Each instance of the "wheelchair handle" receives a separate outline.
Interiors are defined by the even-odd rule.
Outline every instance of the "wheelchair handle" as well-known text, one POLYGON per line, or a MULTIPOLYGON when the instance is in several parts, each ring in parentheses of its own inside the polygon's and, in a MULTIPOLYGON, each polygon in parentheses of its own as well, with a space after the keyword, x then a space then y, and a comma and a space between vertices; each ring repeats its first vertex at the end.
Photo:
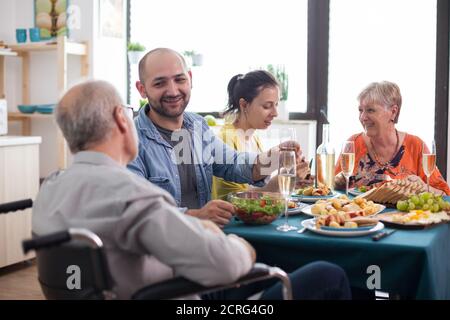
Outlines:
POLYGON ((32 239, 22 241, 22 246, 24 253, 26 253, 31 250, 38 250, 44 248, 61 245, 62 244, 71 241, 72 239, 79 240, 86 242, 94 249, 103 247, 103 244, 100 238, 94 233, 89 230, 80 228, 70 228, 70 229, 53 233, 46 235, 36 237, 32 239))
POLYGON ((71 236, 68 230, 53 233, 48 235, 40 236, 33 239, 25 240, 22 243, 23 252, 26 253, 31 250, 38 250, 42 248, 46 248, 59 245, 66 242, 71 241, 71 236))
POLYGON ((26 200, 22 200, 0 204, 0 214, 5 213, 21 210, 24 210, 32 207, 33 203, 32 199, 24 199, 26 200))

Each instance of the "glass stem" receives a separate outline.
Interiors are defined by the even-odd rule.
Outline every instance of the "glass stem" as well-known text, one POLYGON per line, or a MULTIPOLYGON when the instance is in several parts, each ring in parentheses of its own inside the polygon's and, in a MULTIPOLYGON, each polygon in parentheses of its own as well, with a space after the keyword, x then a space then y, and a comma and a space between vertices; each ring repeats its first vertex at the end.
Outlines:
POLYGON ((429 176, 427 174, 427 192, 430 192, 429 180, 429 176))
POLYGON ((285 225, 288 226, 288 199, 286 196, 285 201, 285 225))
POLYGON ((345 176, 346 184, 346 196, 348 197, 349 182, 349 177, 345 176))

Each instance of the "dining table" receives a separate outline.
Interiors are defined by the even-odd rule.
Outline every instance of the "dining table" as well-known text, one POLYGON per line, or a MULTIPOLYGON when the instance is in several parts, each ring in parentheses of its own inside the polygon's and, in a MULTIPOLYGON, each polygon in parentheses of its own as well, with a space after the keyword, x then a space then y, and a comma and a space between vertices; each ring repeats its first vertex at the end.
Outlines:
MULTIPOLYGON (((227 233, 232 233, 242 237, 253 245, 257 254, 257 261, 280 267, 285 271, 290 272, 311 262, 322 260, 336 264, 344 269, 352 287, 364 290, 378 290, 402 299, 450 299, 450 224, 446 223, 417 230, 400 229, 378 241, 373 240, 374 234, 347 237, 323 235, 308 230, 302 233, 294 231, 286 232, 277 231, 276 227, 285 222, 283 216, 270 224, 264 225, 247 225, 235 218, 223 229, 227 233)), ((302 214, 297 214, 289 217, 289 223, 301 229, 301 222, 312 217, 302 214)), ((394 209, 387 209, 382 212, 388 212, 394 209)), ((392 230, 386 227, 381 231, 392 230)), ((449 201, 450 197, 444 199, 449 201)))

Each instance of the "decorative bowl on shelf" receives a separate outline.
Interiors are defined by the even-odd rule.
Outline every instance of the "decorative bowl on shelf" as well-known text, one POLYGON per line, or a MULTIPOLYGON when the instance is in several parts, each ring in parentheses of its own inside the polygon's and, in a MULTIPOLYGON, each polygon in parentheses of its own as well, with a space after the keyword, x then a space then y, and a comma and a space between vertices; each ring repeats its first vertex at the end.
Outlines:
POLYGON ((35 112, 36 110, 36 105, 18 105, 18 108, 20 112, 30 114, 35 112))
POLYGON ((284 212, 285 202, 281 194, 277 193, 267 192, 248 191, 244 192, 232 193, 228 195, 228 201, 232 203, 236 208, 236 216, 246 224, 258 225, 269 224, 279 217, 282 212, 284 212))
POLYGON ((37 105, 36 107, 36 111, 42 114, 49 114, 53 113, 55 106, 55 104, 45 104, 43 105, 37 105))

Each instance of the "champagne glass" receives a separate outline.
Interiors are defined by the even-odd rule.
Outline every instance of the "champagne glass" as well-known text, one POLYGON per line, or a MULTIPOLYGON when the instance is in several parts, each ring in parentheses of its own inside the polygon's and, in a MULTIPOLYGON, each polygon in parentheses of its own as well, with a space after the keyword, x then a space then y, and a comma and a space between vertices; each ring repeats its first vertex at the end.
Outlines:
POLYGON ((430 192, 429 181, 430 177, 433 173, 435 169, 436 165, 436 147, 435 142, 436 141, 432 140, 430 145, 431 149, 428 149, 425 142, 423 143, 422 156, 422 162, 423 170, 427 178, 427 191, 430 192))
POLYGON ((283 147, 280 148, 280 150, 284 150, 291 151, 295 150, 294 145, 290 146, 290 145, 285 143, 288 141, 296 142, 296 132, 295 128, 285 127, 283 127, 279 129, 280 144, 284 143, 283 147))
POLYGON ((341 164, 342 172, 345 178, 346 182, 346 194, 348 198, 349 180, 349 179, 352 174, 354 169, 355 159, 355 148, 354 141, 347 141, 343 143, 341 153, 341 164))
POLYGON ((281 193, 285 200, 285 210, 284 214, 285 218, 285 223, 277 228, 277 230, 285 232, 298 229, 297 228, 288 224, 288 202, 292 193, 294 189, 296 177, 296 158, 295 151, 289 150, 281 150, 279 158, 278 181, 280 193, 281 193))

